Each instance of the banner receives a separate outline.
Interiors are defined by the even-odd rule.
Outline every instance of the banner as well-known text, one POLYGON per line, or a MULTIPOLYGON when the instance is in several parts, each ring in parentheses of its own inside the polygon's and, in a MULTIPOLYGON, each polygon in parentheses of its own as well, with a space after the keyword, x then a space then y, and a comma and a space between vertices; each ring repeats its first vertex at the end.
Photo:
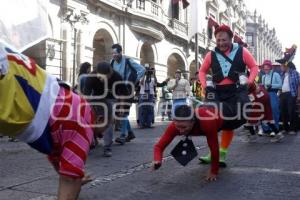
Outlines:
POLYGON ((0 9, 0 39, 13 46, 19 51, 23 51, 39 42, 49 36, 48 33, 48 15, 47 10, 48 0, 9 0, 1 4, 0 9))

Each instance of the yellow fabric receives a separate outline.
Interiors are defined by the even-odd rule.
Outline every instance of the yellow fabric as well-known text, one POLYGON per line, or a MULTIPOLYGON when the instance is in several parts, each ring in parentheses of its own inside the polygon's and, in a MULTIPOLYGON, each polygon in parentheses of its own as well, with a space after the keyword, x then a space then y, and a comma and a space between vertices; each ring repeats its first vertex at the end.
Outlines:
POLYGON ((23 89, 17 80, 16 76, 22 77, 32 88, 40 94, 42 93, 45 86, 45 82, 47 77, 45 71, 36 65, 34 65, 34 69, 30 70, 27 69, 33 67, 23 62, 22 63, 22 59, 16 56, 8 57, 8 64, 9 62, 8 73, 0 81, 0 133, 6 135, 15 136, 22 132, 31 122, 34 117, 35 113, 23 89), (18 59, 18 63, 14 61, 18 59))
POLYGON ((203 93, 202 88, 200 82, 201 81, 195 81, 193 84, 193 92, 196 97, 200 99, 202 99, 203 98, 202 93, 203 93))

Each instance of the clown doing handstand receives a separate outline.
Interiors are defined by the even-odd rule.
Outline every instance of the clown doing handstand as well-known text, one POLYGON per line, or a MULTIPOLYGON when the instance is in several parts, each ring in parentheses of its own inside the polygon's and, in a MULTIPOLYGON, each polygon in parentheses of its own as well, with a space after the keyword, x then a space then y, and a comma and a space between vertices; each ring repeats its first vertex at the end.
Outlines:
POLYGON ((59 174, 58 200, 71 199, 77 199, 82 184, 86 183, 90 178, 84 174, 84 166, 92 139, 94 133, 93 127, 94 115, 90 106, 85 100, 71 91, 65 84, 61 83, 54 77, 48 74, 31 59, 15 50, 2 42, 0 44, 0 134, 8 136, 14 137, 28 144, 33 148, 47 155, 49 160, 59 174))

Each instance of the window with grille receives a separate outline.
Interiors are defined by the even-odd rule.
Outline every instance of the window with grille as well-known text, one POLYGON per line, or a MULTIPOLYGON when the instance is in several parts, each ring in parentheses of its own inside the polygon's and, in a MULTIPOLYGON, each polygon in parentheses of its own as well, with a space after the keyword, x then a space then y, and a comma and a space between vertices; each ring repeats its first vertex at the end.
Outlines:
POLYGON ((251 45, 252 47, 254 45, 253 38, 253 34, 247 34, 246 36, 246 40, 247 44, 251 45))

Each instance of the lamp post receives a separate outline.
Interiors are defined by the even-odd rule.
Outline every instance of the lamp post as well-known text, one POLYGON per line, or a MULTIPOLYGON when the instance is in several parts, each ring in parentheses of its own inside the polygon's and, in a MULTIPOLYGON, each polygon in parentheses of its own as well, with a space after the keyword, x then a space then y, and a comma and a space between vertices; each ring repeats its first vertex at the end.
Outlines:
POLYGON ((88 19, 87 19, 85 14, 79 12, 79 13, 73 10, 68 10, 64 19, 66 21, 71 25, 74 36, 73 34, 73 60, 72 77, 72 84, 73 88, 75 86, 76 72, 76 63, 77 39, 77 29, 75 25, 79 22, 82 24, 84 24, 88 23, 88 19))

